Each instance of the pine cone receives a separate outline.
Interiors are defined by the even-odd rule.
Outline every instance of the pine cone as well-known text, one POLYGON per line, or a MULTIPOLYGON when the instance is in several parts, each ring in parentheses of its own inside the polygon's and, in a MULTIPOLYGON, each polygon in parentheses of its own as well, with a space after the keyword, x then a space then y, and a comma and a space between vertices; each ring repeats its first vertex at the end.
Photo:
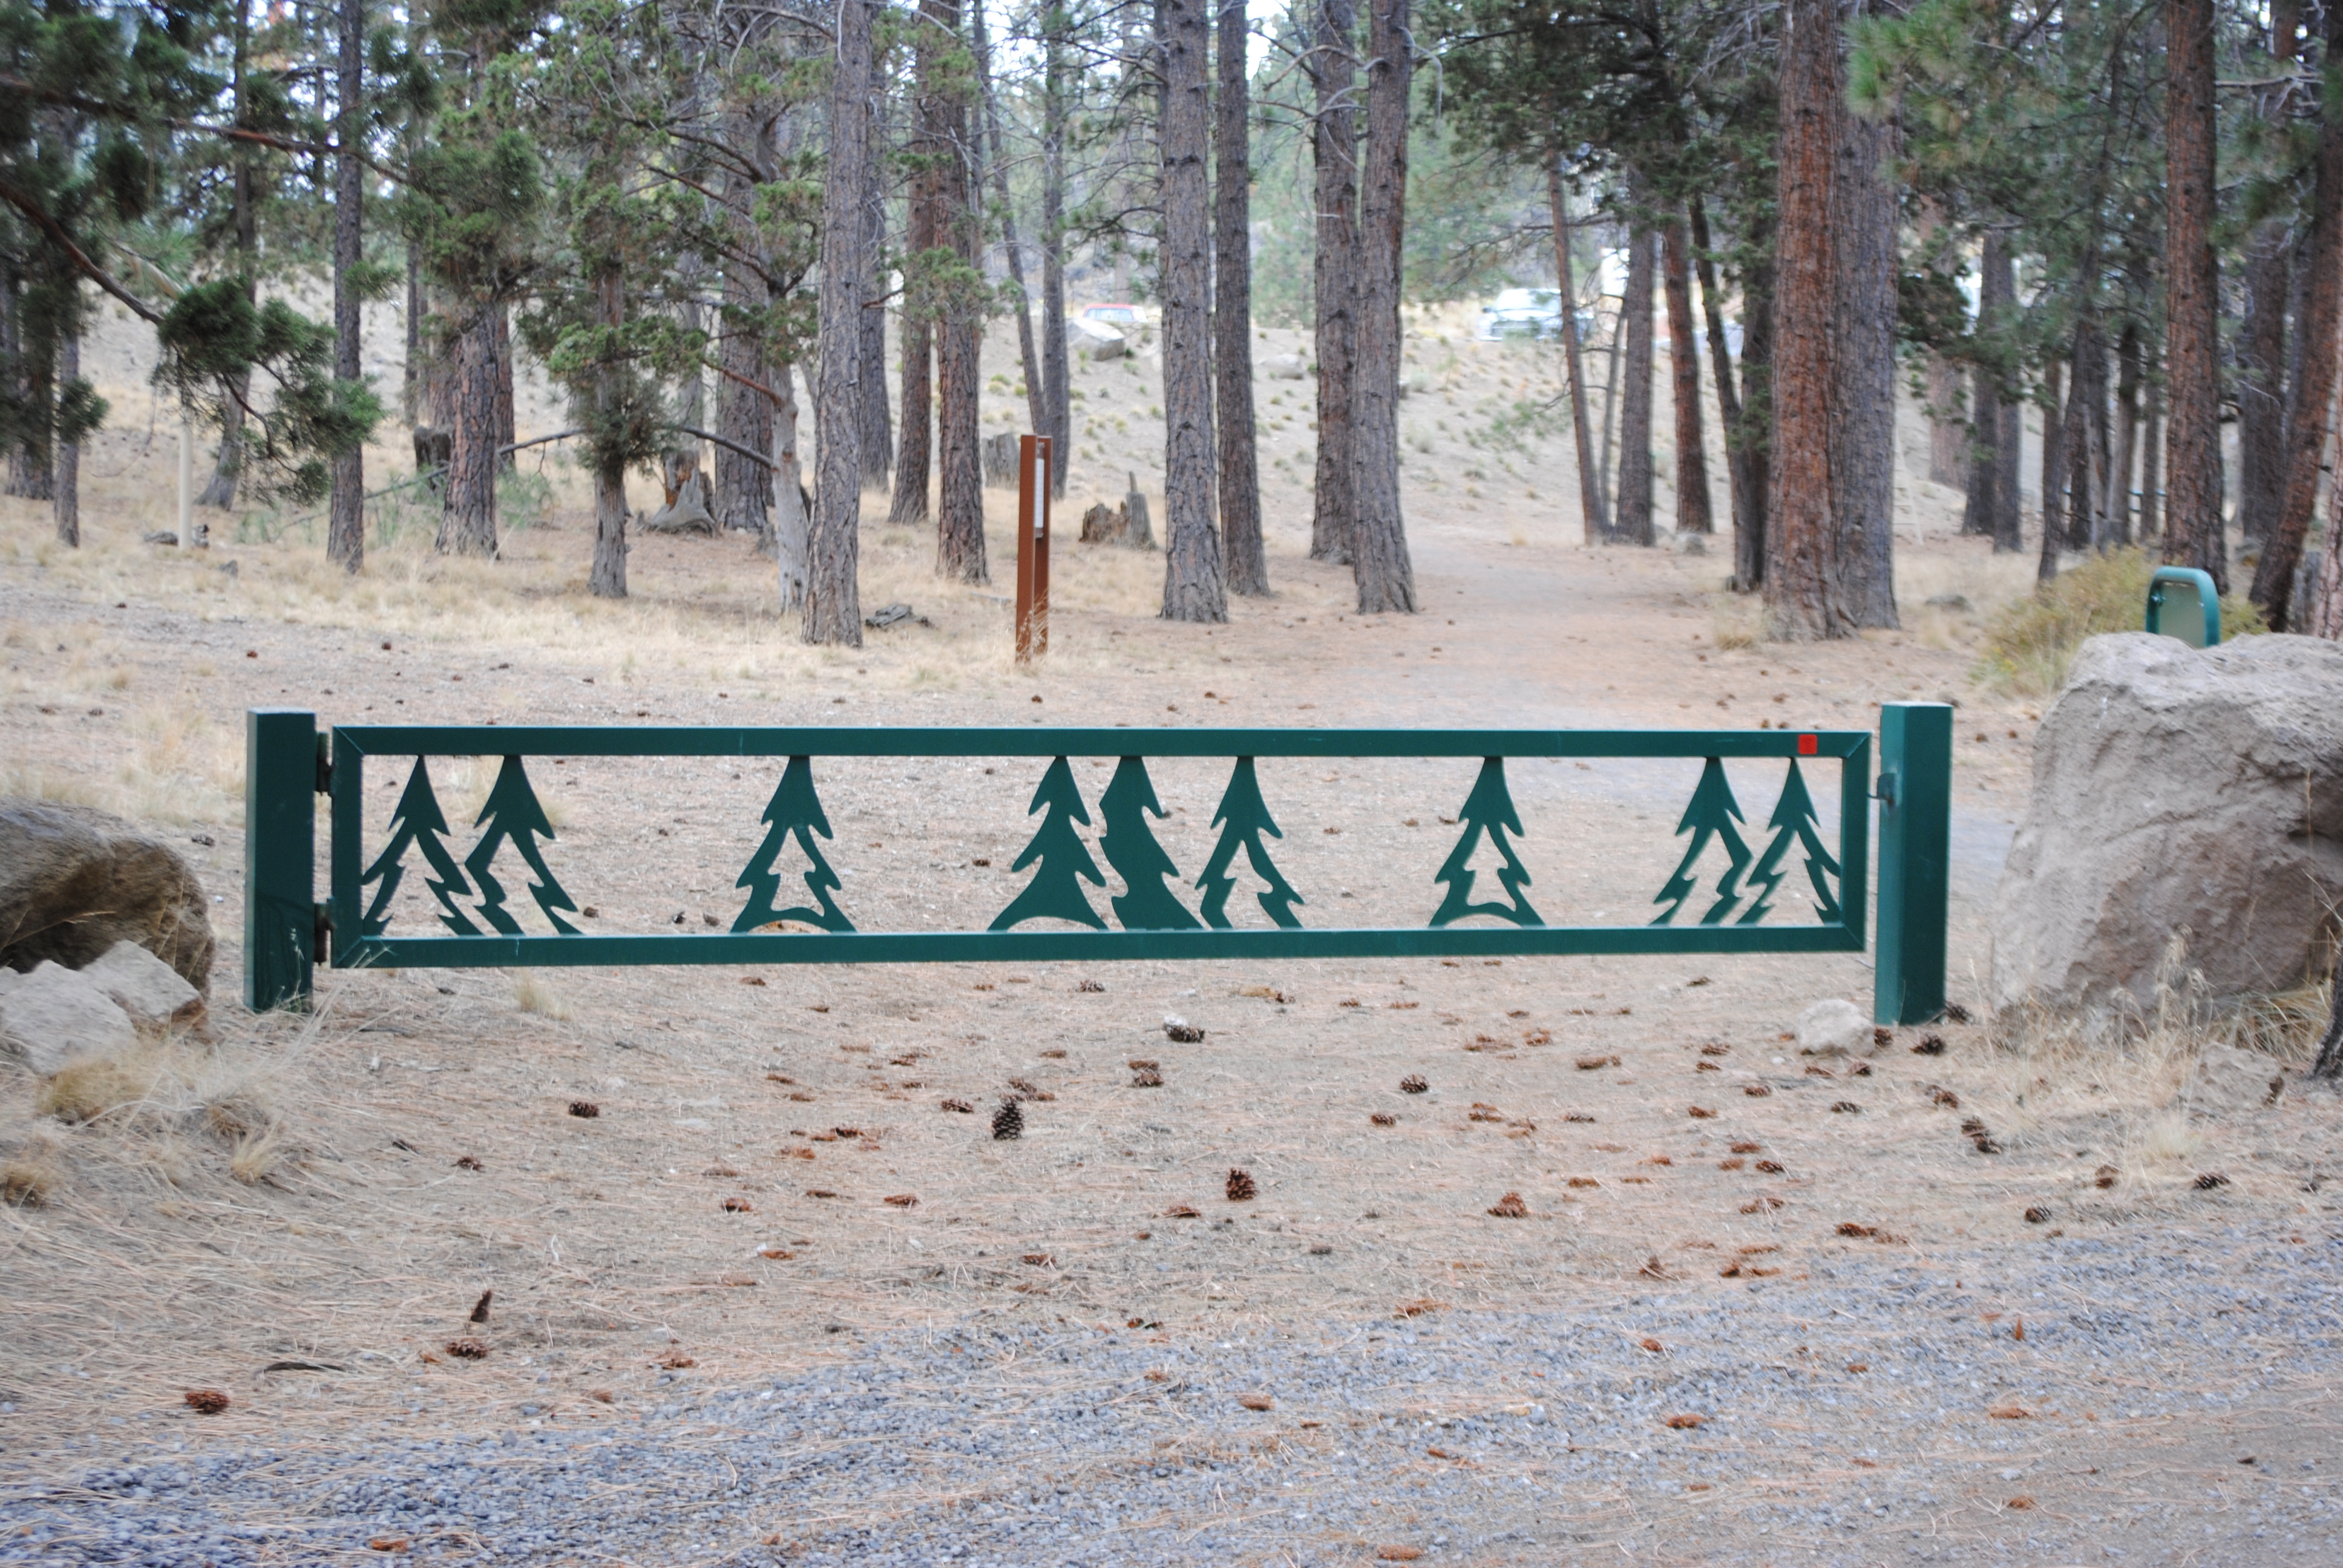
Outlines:
POLYGON ((1529 1211, 1521 1195, 1516 1191, 1508 1191, 1493 1205, 1486 1211, 1493 1217, 1513 1219, 1528 1217, 1529 1211))
POLYGON ((597 1119, 600 1114, 598 1105, 592 1101, 580 1100, 570 1102, 568 1112, 572 1116, 582 1119, 597 1119))
POLYGON ((1020 1139, 1025 1121, 1019 1103, 1014 1098, 1004 1101, 992 1118, 991 1126, 992 1136, 995 1141, 1009 1141, 1020 1139))
POLYGON ((482 1360, 489 1353, 487 1345, 477 1338, 463 1337, 449 1341, 444 1347, 447 1355, 462 1360, 482 1360))
POLYGON ((1427 1091, 1429 1086, 1427 1081, 1420 1075, 1411 1074, 1402 1079, 1399 1086, 1402 1092, 1412 1094, 1421 1094, 1427 1091))
POLYGON ((1250 1172, 1241 1168, 1231 1168, 1226 1181, 1226 1195, 1230 1201, 1247 1201, 1255 1198, 1257 1191, 1255 1181, 1250 1172))
POLYGON ((212 1389, 188 1390, 184 1396, 186 1403, 197 1413, 209 1415, 219 1413, 228 1409, 231 1403, 230 1396, 222 1391, 212 1389))
POLYGON ((1162 1087, 1164 1081, 1161 1072, 1158 1068, 1151 1065, 1135 1069, 1132 1082, 1132 1087, 1162 1087))

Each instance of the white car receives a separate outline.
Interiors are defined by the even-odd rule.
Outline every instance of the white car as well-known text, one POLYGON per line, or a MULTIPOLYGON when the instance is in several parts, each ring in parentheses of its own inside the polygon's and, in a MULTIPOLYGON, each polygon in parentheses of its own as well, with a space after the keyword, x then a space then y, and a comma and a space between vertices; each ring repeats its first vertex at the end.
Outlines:
POLYGON ((1493 302, 1482 307, 1479 336, 1485 341, 1512 337, 1546 337, 1561 336, 1562 327, 1560 295, 1557 289, 1517 287, 1502 291, 1493 302))

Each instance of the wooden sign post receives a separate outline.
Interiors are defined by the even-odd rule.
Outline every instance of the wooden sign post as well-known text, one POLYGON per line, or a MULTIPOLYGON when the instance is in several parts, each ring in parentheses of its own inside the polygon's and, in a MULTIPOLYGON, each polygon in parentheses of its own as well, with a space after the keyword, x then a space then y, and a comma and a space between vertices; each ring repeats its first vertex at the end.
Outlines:
POLYGON ((1048 437, 1024 434, 1020 439, 1020 485, 1015 637, 1015 658, 1021 666, 1047 652, 1049 612, 1049 536, 1051 443, 1048 437))

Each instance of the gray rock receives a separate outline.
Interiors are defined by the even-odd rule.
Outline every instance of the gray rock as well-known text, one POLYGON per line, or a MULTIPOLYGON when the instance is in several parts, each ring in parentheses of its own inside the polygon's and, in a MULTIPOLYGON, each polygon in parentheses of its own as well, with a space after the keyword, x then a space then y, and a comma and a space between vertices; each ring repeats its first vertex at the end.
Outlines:
POLYGON ((1801 1012, 1795 1027, 1800 1054, 1835 1056, 1847 1055, 1871 1043, 1871 1023, 1860 1010, 1842 998, 1818 1000, 1801 1012))
POLYGON ((122 940, 81 971, 82 976, 113 1001, 136 1023, 158 1027, 173 1023, 199 1028, 206 1020, 206 1007, 202 995, 166 964, 136 942, 122 940))
POLYGON ((13 976, 0 994, 0 1050, 17 1058, 36 1075, 47 1076, 76 1061, 136 1047, 137 1038, 128 1015, 83 974, 51 961, 43 961, 27 975, 13 976))
POLYGON ((2028 1003, 2066 1010, 2152 999, 2168 943, 2185 932, 2187 961, 2217 1000, 2302 986, 2321 964, 2343 891, 2343 646, 2304 637, 2267 635, 2198 651, 2168 638, 2126 632, 2090 638, 2036 733, 2032 794, 1990 910, 1992 992, 1999 1007, 2028 1003))
POLYGON ((176 849, 125 820, 92 809, 25 799, 0 799, 0 962, 24 972, 46 959, 79 970, 124 940, 136 942, 161 959, 200 992, 206 989, 216 945, 204 890, 176 849))
POLYGON ((1295 352, 1272 357, 1264 362, 1262 367, 1267 378, 1301 381, 1307 377, 1307 363, 1303 355, 1295 352))

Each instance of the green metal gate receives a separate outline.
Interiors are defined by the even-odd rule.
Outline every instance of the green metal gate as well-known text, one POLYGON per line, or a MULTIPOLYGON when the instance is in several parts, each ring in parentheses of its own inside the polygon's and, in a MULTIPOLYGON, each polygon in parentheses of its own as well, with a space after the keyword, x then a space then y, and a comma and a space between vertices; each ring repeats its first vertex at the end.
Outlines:
POLYGON ((1924 1022, 1943 1013, 1952 710, 1938 704, 1890 704, 1883 711, 1876 789, 1865 731, 1435 730, 447 726, 337 726, 321 733, 310 711, 257 709, 247 713, 246 1001, 256 1010, 307 1004, 317 960, 340 968, 1363 958, 1861 951, 1865 946, 1871 798, 1880 800, 1879 933, 1875 1014, 1880 1023, 1924 1022), (758 758, 781 764, 758 844, 736 884, 750 895, 729 930, 588 934, 540 847, 556 836, 528 778, 528 758, 758 758), (1033 874, 986 930, 858 930, 820 847, 832 835, 819 792, 816 759, 848 758, 1021 758, 1040 764, 1034 839, 1012 869, 1033 874), (1477 759, 1480 769, 1454 819, 1463 831, 1425 885, 1443 890, 1421 927, 1305 925, 1268 840, 1282 836, 1253 767, 1258 759, 1477 759), (1523 831, 1505 777, 1508 759, 1697 759, 1703 774, 1675 832, 1690 840, 1649 921, 1632 925, 1549 925, 1536 909, 1514 841, 1523 831), (1148 759, 1227 758, 1232 769, 1212 822, 1220 835, 1194 909, 1171 887, 1172 861, 1154 842, 1148 816, 1161 818, 1148 759), (501 759, 471 849, 458 861, 429 777, 429 757, 501 759), (1114 778, 1100 799, 1104 851, 1127 885, 1110 924, 1081 886, 1108 887, 1076 828, 1091 820, 1068 759, 1114 759, 1114 778), (361 806, 369 759, 412 759, 387 842, 369 855, 361 806), (1745 819, 1723 767, 1725 760, 1779 759, 1787 766, 1763 835, 1745 819), (447 935, 392 934, 392 896, 418 864, 447 935), (1226 907, 1238 855, 1269 890, 1254 897, 1269 926, 1237 927, 1226 907), (1804 769, 1837 764, 1838 839, 1825 844, 1804 769), (518 864, 547 935, 522 930, 497 870, 518 864), (315 901, 316 796, 330 798, 327 900, 315 901), (785 896, 774 857, 792 840, 809 867, 785 896), (1474 852, 1493 852, 1502 864, 1476 899, 1474 852), (1815 910, 1813 922, 1772 918, 1799 901, 1815 910))

